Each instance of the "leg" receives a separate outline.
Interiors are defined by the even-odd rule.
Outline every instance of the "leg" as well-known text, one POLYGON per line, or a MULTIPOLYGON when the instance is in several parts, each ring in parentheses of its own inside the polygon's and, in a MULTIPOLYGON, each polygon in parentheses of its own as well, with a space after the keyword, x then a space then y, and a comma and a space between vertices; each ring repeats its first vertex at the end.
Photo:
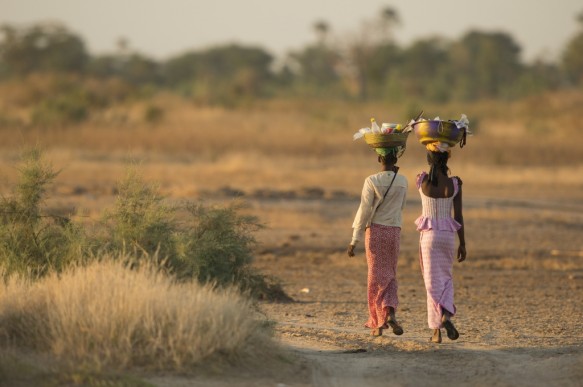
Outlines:
POLYGON ((382 327, 380 328, 375 328, 371 330, 371 335, 376 337, 381 336, 382 336, 383 329, 382 327))
POLYGON ((395 315, 395 310, 392 306, 389 309, 389 314, 387 319, 386 324, 387 325, 391 327, 395 335, 401 335, 404 333, 403 329, 397 321, 395 315))
MULTIPOLYGON (((397 227, 382 226, 373 224, 366 232, 365 244, 368 268, 367 291, 369 318, 365 326, 374 329, 380 328, 385 329, 389 327, 387 321, 390 320, 390 313, 394 315, 394 311, 398 305, 398 286, 396 277, 397 261, 399 250, 399 235, 400 229, 397 227)), ((378 335, 381 331, 376 331, 372 334, 378 335)))
POLYGON ((448 338, 451 340, 456 340, 459 338, 459 334, 453 323, 452 323, 450 319, 452 315, 450 312, 445 309, 443 309, 443 313, 442 320, 443 325, 446 330, 448 338))
POLYGON ((433 331, 433 335, 430 340, 431 342, 436 343, 441 343, 442 341, 441 333, 440 329, 434 329, 433 331))

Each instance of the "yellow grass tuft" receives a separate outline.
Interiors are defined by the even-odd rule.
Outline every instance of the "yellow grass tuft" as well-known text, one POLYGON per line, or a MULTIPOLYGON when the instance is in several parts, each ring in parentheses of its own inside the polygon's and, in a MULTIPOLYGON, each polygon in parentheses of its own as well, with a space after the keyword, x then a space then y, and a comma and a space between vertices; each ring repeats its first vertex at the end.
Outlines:
POLYGON ((249 300, 232 290, 218 290, 195 283, 174 283, 167 275, 151 268, 131 270, 118 261, 107 260, 85 267, 74 268, 61 275, 52 275, 36 283, 31 283, 19 278, 12 278, 0 287, 0 336, 4 347, 28 348, 56 359, 69 366, 86 369, 125 369, 136 368, 152 370, 185 371, 208 360, 231 360, 246 355, 252 356, 270 351, 274 346, 263 327, 254 317, 249 300))

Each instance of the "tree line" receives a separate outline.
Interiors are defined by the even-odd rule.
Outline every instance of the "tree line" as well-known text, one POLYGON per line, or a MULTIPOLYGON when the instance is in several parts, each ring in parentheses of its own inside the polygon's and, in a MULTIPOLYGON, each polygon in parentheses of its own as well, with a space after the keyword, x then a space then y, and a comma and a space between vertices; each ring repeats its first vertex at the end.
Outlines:
POLYGON ((249 98, 297 97, 350 98, 361 100, 396 100, 419 99, 438 102, 469 101, 491 98, 513 99, 539 92, 583 86, 583 12, 577 17, 581 28, 566 44, 557 63, 540 60, 525 64, 521 59, 521 47, 510 34, 502 32, 469 31, 455 41, 433 36, 420 39, 405 47, 394 42, 393 35, 400 22, 398 12, 388 7, 380 15, 358 31, 341 38, 334 36, 327 22, 317 21, 313 27, 318 39, 278 60, 269 52, 259 47, 231 44, 190 51, 159 61, 131 49, 126 41, 119 41, 116 52, 106 55, 90 55, 83 39, 63 25, 42 23, 26 27, 7 25, 0 26, 0 82, 23 79, 34 74, 74 74, 84 79, 118 81, 131 88, 153 90, 170 90, 203 103, 224 103, 249 98))

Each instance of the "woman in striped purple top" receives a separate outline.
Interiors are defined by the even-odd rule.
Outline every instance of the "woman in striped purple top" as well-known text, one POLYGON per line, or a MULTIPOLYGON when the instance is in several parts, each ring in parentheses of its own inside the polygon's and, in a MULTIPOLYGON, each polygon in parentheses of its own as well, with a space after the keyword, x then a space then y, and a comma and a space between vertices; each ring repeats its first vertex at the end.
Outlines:
POLYGON ((453 267, 454 257, 459 262, 466 260, 466 254, 462 208, 462 180, 458 177, 449 177, 449 170, 447 163, 450 156, 450 151, 442 151, 438 148, 428 146, 427 160, 430 166, 429 174, 425 172, 418 175, 416 183, 422 200, 422 214, 416 221, 417 229, 420 233, 420 263, 427 294, 428 327, 434 331, 430 341, 441 344, 441 328, 445 328, 449 339, 455 340, 460 336, 451 319, 455 314, 453 278, 453 267), (459 245, 456 252, 455 245, 455 236, 456 232, 459 240, 459 245), (451 214, 453 208, 453 218, 451 214))

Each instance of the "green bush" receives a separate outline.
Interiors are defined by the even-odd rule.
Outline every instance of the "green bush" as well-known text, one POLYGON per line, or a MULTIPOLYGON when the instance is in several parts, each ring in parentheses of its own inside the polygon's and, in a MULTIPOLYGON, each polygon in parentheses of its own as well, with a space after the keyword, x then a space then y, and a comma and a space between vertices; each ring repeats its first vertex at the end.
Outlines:
POLYGON ((213 207, 187 202, 182 205, 170 206, 166 204, 163 196, 159 194, 155 186, 145 182, 135 169, 131 169, 118 188, 118 196, 113 210, 107 213, 104 219, 101 240, 95 246, 102 246, 114 255, 132 253, 139 262, 155 259, 162 264, 179 280, 197 280, 201 283, 211 283, 222 287, 235 285, 245 292, 256 298, 269 299, 284 301, 289 300, 276 279, 262 276, 250 268, 256 243, 253 233, 262 227, 255 216, 241 215, 242 203, 235 203, 225 207, 213 207))
POLYGON ((146 184, 135 168, 130 168, 126 176, 118 185, 118 194, 113 210, 105 213, 104 220, 102 224, 104 231, 101 240, 97 245, 110 251, 126 253, 128 249, 135 252, 136 258, 153 257, 163 257, 170 260, 174 260, 176 256, 176 245, 175 236, 177 231, 174 218, 175 208, 164 205, 164 197, 158 193, 157 188, 152 184, 146 184))
POLYGON ((85 121, 89 115, 90 107, 87 101, 83 96, 75 94, 68 94, 66 95, 61 95, 44 100, 33 109, 31 120, 34 125, 54 127, 69 124, 79 123, 85 121))
POLYGON ((131 257, 134 266, 155 261, 156 265, 161 265, 177 279, 183 281, 196 280, 201 283, 209 283, 223 287, 235 286, 256 298, 284 300, 289 300, 275 279, 262 276, 250 268, 256 243, 253 233, 261 227, 256 217, 240 213, 241 203, 220 207, 209 207, 202 204, 186 203, 182 205, 169 205, 154 184, 145 183, 135 168, 130 168, 125 178, 119 183, 117 200, 91 234, 75 224, 67 217, 42 213, 42 207, 49 183, 59 174, 44 162, 38 149, 25 154, 20 180, 13 195, 0 201, 0 264, 7 276, 16 273, 35 279, 54 272, 60 273, 72 265, 84 265, 96 257, 104 255, 131 257))
POLYGON ((35 278, 42 276, 52 271, 59 272, 73 262, 78 262, 84 256, 83 251, 84 232, 74 225, 67 217, 57 215, 43 214, 41 208, 47 188, 58 174, 52 170, 51 166, 44 163, 40 151, 32 150, 24 155, 20 179, 14 193, 11 197, 5 197, 0 200, 0 262, 8 275, 15 272, 35 278))
POLYGON ((183 227, 183 233, 181 237, 181 261, 178 274, 181 277, 195 277, 202 283, 214 281, 222 285, 232 283, 240 283, 248 274, 248 267, 251 263, 253 258, 252 252, 256 242, 252 233, 261 227, 256 217, 239 215, 240 203, 233 204, 225 208, 213 207, 207 207, 201 204, 187 203, 185 207, 189 215, 189 219, 183 227))
POLYGON ((149 105, 144 112, 144 119, 147 123, 151 124, 155 124, 159 123, 164 120, 165 112, 161 107, 154 105, 149 105))

